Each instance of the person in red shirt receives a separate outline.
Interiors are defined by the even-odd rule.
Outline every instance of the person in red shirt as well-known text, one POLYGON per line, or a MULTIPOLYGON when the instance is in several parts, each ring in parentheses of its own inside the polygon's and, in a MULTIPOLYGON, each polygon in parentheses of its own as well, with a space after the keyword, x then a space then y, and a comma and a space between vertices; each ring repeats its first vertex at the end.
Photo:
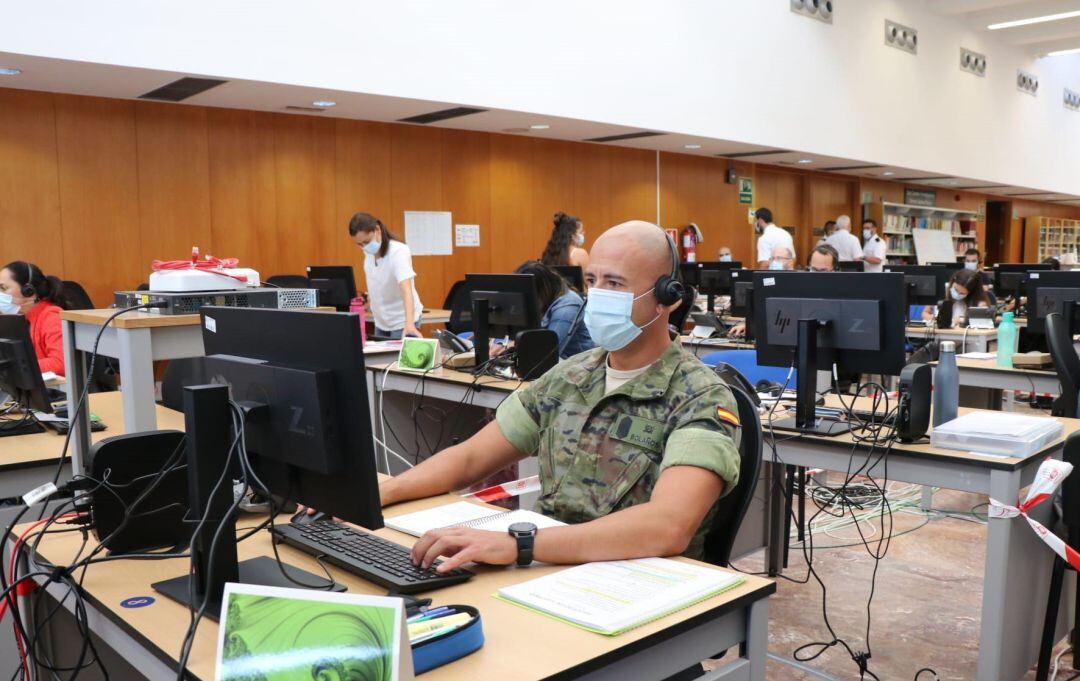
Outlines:
POLYGON ((30 327, 30 334, 41 372, 52 372, 60 376, 65 376, 65 368, 60 311, 66 307, 62 282, 56 277, 45 275, 39 267, 28 262, 16 261, 5 266, 0 272, 0 314, 25 314, 30 327))

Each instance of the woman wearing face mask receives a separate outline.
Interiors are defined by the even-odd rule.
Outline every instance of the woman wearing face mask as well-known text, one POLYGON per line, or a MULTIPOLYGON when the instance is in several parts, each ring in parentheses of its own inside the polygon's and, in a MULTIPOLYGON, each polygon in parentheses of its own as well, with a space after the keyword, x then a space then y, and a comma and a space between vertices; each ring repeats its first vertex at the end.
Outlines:
MULTIPOLYGON (((515 270, 514 274, 530 274, 535 278, 541 319, 541 328, 554 331, 558 338, 559 359, 565 359, 585 351, 593 349, 595 345, 583 320, 585 302, 579 294, 568 286, 565 281, 558 273, 537 261, 531 260, 522 264, 515 270)), ((490 356, 497 356, 505 351, 505 346, 493 343, 490 356)))
POLYGON ((585 235, 583 224, 577 217, 569 215, 563 212, 559 212, 554 215, 552 233, 540 259, 543 264, 549 267, 562 266, 575 266, 580 267, 584 270, 589 264, 588 252, 584 249, 585 235))
POLYGON ((29 262, 15 261, 0 269, 0 314, 24 314, 30 326, 30 334, 41 372, 52 372, 60 376, 65 376, 65 367, 60 312, 66 305, 63 295, 63 284, 57 277, 47 277, 41 269, 29 262))
POLYGON ((349 224, 349 233, 355 243, 363 249, 365 254, 364 269, 368 287, 369 309, 374 318, 376 335, 396 339, 406 336, 422 337, 419 329, 422 305, 415 287, 416 274, 412 266, 411 253, 407 245, 402 242, 377 218, 368 213, 360 212, 353 216, 349 224))
MULTIPOLYGON (((952 301, 952 320, 953 326, 962 326, 966 324, 966 312, 969 307, 990 307, 990 300, 984 287, 980 276, 977 272, 965 269, 957 271, 953 276, 947 289, 947 295, 952 301)), ((923 312, 923 318, 930 321, 936 317, 937 311, 935 306, 926 306, 923 312)))

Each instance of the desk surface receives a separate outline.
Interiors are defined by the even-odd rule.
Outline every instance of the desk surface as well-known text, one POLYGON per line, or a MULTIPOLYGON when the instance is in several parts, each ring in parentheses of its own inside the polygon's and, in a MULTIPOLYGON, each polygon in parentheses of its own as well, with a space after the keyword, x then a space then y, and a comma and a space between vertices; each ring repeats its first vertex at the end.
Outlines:
MULTIPOLYGON (((1063 424, 1064 430, 1061 438, 1050 443, 1039 451, 1027 457, 1011 457, 1005 458, 980 454, 968 451, 934 447, 929 444, 929 432, 923 442, 907 444, 897 442, 892 445, 891 453, 913 454, 922 457, 967 464, 978 464, 990 468, 1008 470, 1018 469, 1033 458, 1042 458, 1048 453, 1060 447, 1064 439, 1080 429, 1080 419, 1061 418, 1045 416, 1045 418, 1053 418, 1063 424)), ((826 436, 797 434, 789 431, 774 431, 777 441, 797 440, 850 448, 856 440, 850 432, 831 437, 826 436)), ((872 407, 871 399, 863 397, 856 400, 854 408, 868 410, 872 407)), ((824 398, 827 407, 843 407, 837 395, 829 395, 824 398)), ((957 414, 962 415, 976 411, 989 411, 996 414, 1001 412, 960 407, 957 414)), ((795 413, 784 413, 779 408, 773 419, 783 418, 795 413)), ((895 400, 890 398, 889 408, 893 409, 895 400)), ((845 398, 844 403, 850 406, 851 402, 849 398, 845 398)), ((1034 412, 1031 416, 1044 416, 1034 412)), ((878 449, 884 451, 879 444, 878 449)))
MULTIPOLYGON (((487 389, 493 389, 512 392, 528 383, 520 380, 508 380, 486 375, 478 377, 471 373, 448 368, 442 368, 427 372, 410 371, 395 367, 390 369, 390 375, 413 378, 419 381, 434 381, 464 385, 474 385, 487 389)), ((368 370, 379 374, 373 379, 381 382, 381 375, 392 363, 374 363, 367 366, 368 370)))
MULTIPOLYGON (((578 676, 594 664, 626 656, 640 641, 654 644, 682 630, 682 625, 713 619, 776 592, 774 582, 749 575, 739 587, 614 638, 594 634, 493 598, 496 589, 547 574, 561 568, 547 566, 524 569, 477 567, 478 576, 466 583, 428 593, 437 604, 469 604, 481 610, 486 643, 477 653, 423 675, 423 679, 474 679, 504 677, 512 669, 514 678, 540 678, 560 673, 578 676)), ((89 600, 166 662, 174 664, 190 617, 187 608, 159 596, 153 606, 122 610, 119 602, 134 595, 151 595, 150 583, 188 571, 186 558, 163 561, 129 561, 121 565, 100 564, 88 568, 83 586, 89 600)), ((213 679, 218 626, 206 618, 200 624, 188 668, 204 681, 213 679)), ((75 556, 83 540, 72 533, 45 536, 40 545, 39 555, 55 564, 67 564, 75 556)), ((240 559, 272 554, 268 532, 260 532, 237 546, 240 559)), ((335 579, 347 586, 350 593, 382 595, 384 591, 344 571, 330 567, 335 579)), ((312 558, 288 546, 278 547, 283 561, 322 575, 322 571, 312 558)), ((398 505, 387 511, 389 517, 449 502, 452 498, 445 496, 398 505)), ((376 533, 406 546, 415 541, 413 537, 385 528, 376 533)), ((252 526, 256 522, 241 515, 240 527, 252 526)))
POLYGON ((421 315, 421 322, 436 323, 449 321, 451 316, 451 311, 443 309, 432 309, 423 309, 421 315))
POLYGON ((924 334, 931 332, 937 335, 953 335, 962 336, 966 333, 967 337, 994 336, 996 339, 997 329, 980 329, 961 327, 956 327, 944 329, 935 326, 931 327, 914 325, 908 325, 906 328, 907 335, 924 334))
POLYGON ((714 338, 706 339, 696 339, 689 335, 683 335, 679 337, 683 346, 695 350, 704 350, 715 351, 730 350, 755 349, 755 344, 741 341, 716 342, 719 340, 714 338))
MULTIPOLYGON (((1051 369, 1042 369, 1022 367, 1001 367, 997 365, 996 358, 980 359, 957 357, 956 361, 958 368, 969 369, 975 369, 985 371, 996 372, 1004 374, 1014 374, 1043 376, 1056 378, 1056 372, 1051 369)), ((930 363, 936 367, 937 362, 930 363)))
MULTIPOLYGON (((55 462, 61 453, 65 437, 48 430, 37 434, 0 438, 0 471, 12 468, 28 467, 49 462, 55 462)), ((101 417, 108 427, 105 431, 91 432, 91 442, 125 433, 120 392, 93 393, 88 396, 90 411, 101 417)), ((157 406, 157 420, 159 428, 184 430, 184 418, 183 413, 157 406)))
MULTIPOLYGON (((200 322, 200 314, 188 314, 166 315, 151 312, 131 311, 118 316, 110 325, 114 327, 127 329, 132 328, 151 328, 181 326, 198 326, 200 322)), ((103 325, 109 317, 117 312, 116 308, 88 310, 70 310, 61 312, 61 320, 97 326, 103 325)), ((317 307, 315 308, 294 308, 304 311, 337 311, 330 307, 317 307)))

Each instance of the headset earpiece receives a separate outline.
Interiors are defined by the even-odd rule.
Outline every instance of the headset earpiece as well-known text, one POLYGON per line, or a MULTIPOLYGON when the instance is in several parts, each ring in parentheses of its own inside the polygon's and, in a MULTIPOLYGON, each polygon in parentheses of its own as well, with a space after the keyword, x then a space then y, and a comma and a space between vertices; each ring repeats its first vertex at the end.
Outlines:
POLYGON ((665 237, 668 244, 672 260, 671 274, 661 276, 656 282, 654 288, 654 294, 659 303, 666 305, 674 305, 682 300, 685 292, 684 285, 678 278, 678 255, 676 245, 670 235, 665 231, 665 237))
POLYGON ((36 287, 32 284, 34 271, 32 264, 26 261, 27 279, 27 283, 21 286, 21 295, 25 298, 37 298, 37 292, 36 287))

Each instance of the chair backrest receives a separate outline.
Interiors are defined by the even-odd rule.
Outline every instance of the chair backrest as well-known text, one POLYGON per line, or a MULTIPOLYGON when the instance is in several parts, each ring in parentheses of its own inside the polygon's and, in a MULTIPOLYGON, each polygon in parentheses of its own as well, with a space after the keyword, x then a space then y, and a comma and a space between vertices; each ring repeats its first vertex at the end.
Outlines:
POLYGON ((719 501, 713 523, 705 538, 705 561, 715 565, 728 566, 735 539, 752 500, 758 480, 762 459, 762 436, 760 416, 750 397, 738 387, 730 386, 737 405, 741 428, 739 483, 719 501))
POLYGON ((136 288, 136 290, 141 291, 145 291, 149 290, 149 284, 148 282, 144 282, 139 284, 136 288))
POLYGON ((457 334, 472 330, 471 315, 471 296, 472 284, 466 280, 459 280, 452 285, 444 302, 444 308, 451 311, 450 321, 446 323, 446 328, 453 333, 457 334))
POLYGON ((209 381, 205 374, 205 365, 204 358, 185 358, 170 360, 162 380, 162 406, 178 411, 183 411, 183 387, 203 384, 209 381))
POLYGON ((702 362, 711 367, 715 367, 722 362, 726 363, 738 371, 748 380, 750 384, 756 386, 763 381, 775 383, 793 390, 797 384, 797 371, 792 370, 790 380, 787 376, 790 368, 757 365, 756 359, 756 350, 746 349, 738 350, 723 350, 708 353, 701 357, 702 362))
POLYGON ((1045 334, 1052 362, 1061 384, 1061 395, 1054 403, 1052 411, 1053 415, 1073 418, 1077 416, 1077 392, 1080 387, 1080 360, 1073 345, 1068 325, 1059 313, 1051 313, 1046 316, 1045 325, 1045 334))
POLYGON ((67 304, 67 308, 71 310, 87 310, 94 309, 94 303, 86 291, 78 282, 69 280, 62 281, 63 287, 63 294, 67 304))
POLYGON ((267 278, 264 282, 274 287, 285 288, 310 288, 310 283, 308 277, 301 275, 284 274, 280 275, 274 275, 267 278))
POLYGON ((686 321, 691 312, 697 297, 697 292, 693 286, 685 286, 681 305, 669 316, 669 327, 673 328, 677 335, 681 335, 686 321))

